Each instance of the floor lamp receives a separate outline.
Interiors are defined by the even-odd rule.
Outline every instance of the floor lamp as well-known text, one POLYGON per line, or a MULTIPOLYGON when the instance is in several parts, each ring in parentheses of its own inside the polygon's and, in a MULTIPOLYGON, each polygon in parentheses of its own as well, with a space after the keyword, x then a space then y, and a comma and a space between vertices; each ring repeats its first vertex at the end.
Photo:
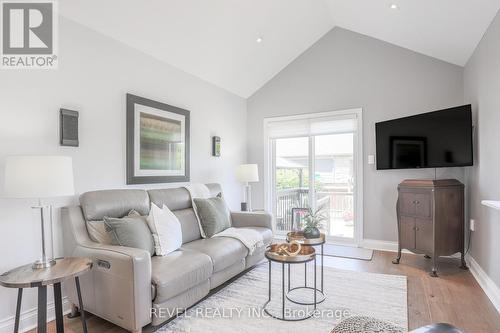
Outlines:
POLYGON ((251 194, 251 187, 250 182, 259 182, 258 169, 258 164, 243 164, 238 167, 237 172, 237 180, 245 184, 245 198, 241 208, 242 211, 252 211, 251 194))

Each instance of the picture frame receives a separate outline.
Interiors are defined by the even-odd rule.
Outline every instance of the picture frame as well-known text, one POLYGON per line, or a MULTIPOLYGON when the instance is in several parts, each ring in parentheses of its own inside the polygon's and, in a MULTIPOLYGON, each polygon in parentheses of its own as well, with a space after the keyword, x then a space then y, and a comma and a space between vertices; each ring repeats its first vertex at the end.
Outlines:
POLYGON ((311 208, 292 208, 292 230, 301 230, 303 225, 303 220, 304 216, 311 212, 311 208))
POLYGON ((190 111, 167 104, 131 94, 126 94, 126 152, 127 184, 147 184, 156 183, 189 182, 190 178, 190 111))

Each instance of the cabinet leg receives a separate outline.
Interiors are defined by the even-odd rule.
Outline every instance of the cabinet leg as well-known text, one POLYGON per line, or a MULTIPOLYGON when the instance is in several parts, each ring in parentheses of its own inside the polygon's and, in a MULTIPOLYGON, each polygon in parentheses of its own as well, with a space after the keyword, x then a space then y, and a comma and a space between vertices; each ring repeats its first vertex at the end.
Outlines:
POLYGON ((77 305, 73 304, 71 304, 71 310, 69 314, 66 316, 71 319, 72 319, 80 316, 80 312, 77 305))
POLYGON ((431 256, 430 256, 426 254, 425 253, 424 258, 429 259, 431 259, 431 256))
POLYGON ((465 260, 465 255, 463 251, 461 254, 461 264, 460 268, 464 270, 468 270, 468 267, 465 260))
POLYGON ((398 264, 400 263, 401 255, 401 248, 398 248, 398 252, 397 257, 391 262, 394 264, 398 264))
POLYGON ((432 271, 430 272, 430 276, 433 277, 438 277, 437 270, 437 259, 435 254, 432 259, 432 271))

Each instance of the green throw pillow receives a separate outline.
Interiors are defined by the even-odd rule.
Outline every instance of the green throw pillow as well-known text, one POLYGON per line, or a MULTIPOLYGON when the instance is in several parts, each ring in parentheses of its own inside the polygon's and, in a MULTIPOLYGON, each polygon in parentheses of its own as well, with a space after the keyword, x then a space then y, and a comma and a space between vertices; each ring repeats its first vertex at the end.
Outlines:
POLYGON ((200 219, 201 224, 206 237, 206 238, 210 238, 214 235, 230 227, 231 227, 231 223, 230 212, 223 198, 217 197, 214 198, 205 199, 195 198, 194 201, 196 208, 197 213, 200 219))
POLYGON ((150 230, 146 222, 146 218, 135 214, 128 214, 130 215, 122 218, 114 218, 104 217, 104 224, 107 232, 111 239, 112 245, 117 245, 142 249, 147 250, 152 256, 155 252, 153 238, 150 230))

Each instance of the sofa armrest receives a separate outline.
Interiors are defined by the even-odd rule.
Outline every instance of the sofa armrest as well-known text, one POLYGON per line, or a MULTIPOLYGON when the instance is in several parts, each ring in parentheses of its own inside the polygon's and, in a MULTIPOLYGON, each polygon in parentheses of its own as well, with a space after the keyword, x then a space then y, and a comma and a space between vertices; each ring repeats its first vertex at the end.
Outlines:
POLYGON ((264 227, 273 230, 272 221, 272 215, 266 212, 231 212, 232 225, 235 227, 264 227))
MULTIPOLYGON (((81 278, 84 303, 87 310, 124 328, 131 331, 138 330, 152 321, 150 311, 152 302, 151 295, 151 258, 149 252, 141 249, 119 246, 101 244, 93 242, 88 236, 80 207, 68 207, 62 209, 65 249, 65 256, 89 257, 93 262, 93 268, 90 273, 85 275, 81 278)), ((73 283, 66 283, 65 288, 72 303, 77 304, 77 298, 73 283)))
POLYGON ((151 295, 151 260, 149 252, 144 250, 120 246, 106 245, 91 242, 77 245, 73 255, 91 258, 94 264, 92 287, 95 299, 94 308, 105 318, 130 330, 138 330, 150 322, 150 310, 152 302, 151 295))

